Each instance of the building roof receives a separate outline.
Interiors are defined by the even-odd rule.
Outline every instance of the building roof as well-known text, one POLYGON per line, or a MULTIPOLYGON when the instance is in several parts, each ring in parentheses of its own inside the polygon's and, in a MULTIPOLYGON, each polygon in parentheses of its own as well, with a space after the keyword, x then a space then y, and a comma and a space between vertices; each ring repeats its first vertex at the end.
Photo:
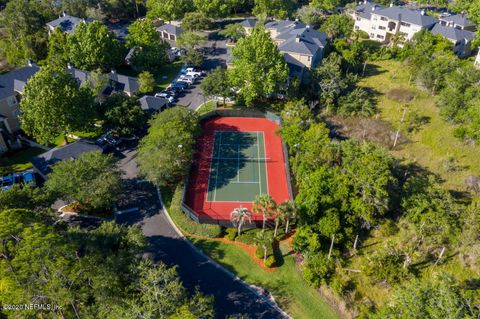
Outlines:
POLYGON ((87 23, 93 21, 92 19, 84 19, 68 15, 69 14, 63 13, 60 17, 54 20, 47 23, 47 27, 48 26, 52 29, 59 27, 63 32, 69 33, 73 33, 75 29, 79 24, 83 22, 87 23))
POLYGON ((286 52, 302 54, 314 56, 320 48, 317 43, 314 42, 307 38, 299 36, 297 36, 289 39, 284 42, 278 46, 279 51, 286 52))
POLYGON ((440 18, 439 20, 442 21, 444 21, 451 24, 460 26, 464 28, 467 27, 475 25, 470 21, 468 19, 465 14, 457 14, 455 15, 445 16, 440 18))
POLYGON ((247 19, 241 22, 240 25, 247 28, 251 28, 255 27, 255 26, 257 22, 257 20, 255 19, 250 18, 248 19, 247 19))
POLYGON ((286 40, 293 39, 291 38, 299 37, 322 48, 327 44, 327 35, 323 32, 310 28, 307 24, 302 27, 298 27, 296 26, 286 30, 282 33, 277 36, 277 39, 286 40))
POLYGON ((139 88, 138 79, 133 77, 131 77, 124 75, 119 74, 114 71, 113 71, 108 74, 109 79, 114 82, 113 85, 112 89, 115 91, 121 91, 127 93, 135 93, 137 92, 139 88))
POLYGON ((170 34, 173 34, 177 36, 183 33, 184 31, 179 27, 172 24, 164 24, 156 29, 158 33, 159 32, 166 32, 170 34))
POLYGON ((40 67, 32 63, 28 65, 28 66, 5 73, 0 75, 0 100, 10 96, 14 95, 16 90, 21 93, 28 79, 32 77, 34 74, 40 70, 40 67))
POLYGON ((371 17, 371 13, 381 9, 384 9, 385 7, 379 4, 372 2, 368 2, 366 1, 362 3, 358 5, 357 5, 355 10, 358 16, 359 16, 366 19, 370 19, 371 17))
POLYGON ((442 24, 437 23, 435 25, 431 31, 434 35, 439 34, 452 41, 471 41, 475 39, 475 33, 470 31, 465 30, 461 30, 453 27, 441 25, 442 24))
POLYGON ((286 20, 275 20, 266 23, 265 26, 268 29, 275 29, 277 30, 288 27, 290 25, 296 21, 286 20))
POLYGON ((69 159, 74 159, 78 158, 81 154, 94 151, 102 151, 102 148, 94 143, 84 140, 79 140, 72 143, 68 144, 64 146, 54 148, 32 159, 31 161, 33 165, 40 173, 44 177, 50 173, 52 165, 61 161, 69 159))
POLYGON ((90 76, 89 72, 77 69, 72 66, 73 65, 67 64, 66 73, 73 75, 71 76, 78 80, 79 84, 82 84, 87 81, 90 77, 90 76))
POLYGON ((421 10, 416 10, 398 6, 393 6, 382 9, 373 12, 378 15, 387 17, 393 20, 405 22, 417 25, 424 27, 428 27, 433 25, 437 22, 436 19, 423 13, 423 15, 421 10))
POLYGON ((168 100, 160 97, 146 95, 144 96, 138 100, 143 111, 152 111, 154 112, 159 111, 169 103, 168 100))

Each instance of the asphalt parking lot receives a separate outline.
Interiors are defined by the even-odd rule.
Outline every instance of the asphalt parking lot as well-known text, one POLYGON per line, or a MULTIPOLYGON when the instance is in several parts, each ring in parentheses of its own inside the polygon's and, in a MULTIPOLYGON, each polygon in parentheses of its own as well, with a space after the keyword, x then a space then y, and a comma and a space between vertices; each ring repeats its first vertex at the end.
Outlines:
MULTIPOLYGON (((226 61, 227 49, 225 40, 215 40, 215 35, 213 40, 209 40, 203 47, 204 49, 209 51, 206 56, 202 69, 208 72, 209 71, 214 69, 219 66, 226 67, 226 61), (213 45, 216 49, 211 49, 213 45)), ((184 106, 191 108, 193 110, 195 110, 209 98, 203 95, 200 86, 201 79, 194 85, 190 87, 187 93, 180 97, 175 103, 175 105, 184 106)))

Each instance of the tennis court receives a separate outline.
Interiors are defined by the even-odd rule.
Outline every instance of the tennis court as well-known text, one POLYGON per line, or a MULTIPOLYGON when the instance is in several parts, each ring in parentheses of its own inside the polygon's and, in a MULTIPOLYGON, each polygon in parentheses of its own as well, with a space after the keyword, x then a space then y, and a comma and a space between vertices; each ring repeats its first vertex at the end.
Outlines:
POLYGON ((267 171, 266 164, 267 161, 265 147, 264 136, 264 132, 246 132, 224 131, 215 131, 210 166, 210 170, 208 183, 207 202, 252 202, 258 194, 268 193, 267 171))

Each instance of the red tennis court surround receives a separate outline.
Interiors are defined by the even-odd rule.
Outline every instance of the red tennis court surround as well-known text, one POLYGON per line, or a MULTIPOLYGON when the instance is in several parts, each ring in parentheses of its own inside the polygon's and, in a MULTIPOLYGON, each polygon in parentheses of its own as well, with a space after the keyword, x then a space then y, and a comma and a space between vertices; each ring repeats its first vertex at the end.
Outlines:
MULTIPOLYGON (((186 192, 185 203, 189 208, 195 212, 200 222, 225 224, 229 222, 230 218, 230 214, 233 210, 241 205, 251 211, 253 202, 231 201, 226 202, 218 201, 209 201, 207 197, 209 185, 209 177, 211 168, 212 154, 214 146, 215 132, 263 132, 265 148, 265 162, 267 174, 268 192, 278 204, 290 198, 289 187, 281 138, 276 133, 278 126, 275 122, 265 118, 239 117, 216 117, 202 122, 203 133, 199 138, 197 142, 198 152, 195 157, 193 166, 186 192)), ((262 215, 252 213, 253 221, 262 221, 262 215)))

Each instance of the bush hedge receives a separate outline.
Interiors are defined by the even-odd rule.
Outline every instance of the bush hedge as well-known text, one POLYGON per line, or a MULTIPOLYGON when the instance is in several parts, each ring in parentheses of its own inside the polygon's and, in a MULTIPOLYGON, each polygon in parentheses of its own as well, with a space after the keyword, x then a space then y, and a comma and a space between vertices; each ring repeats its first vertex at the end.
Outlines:
POLYGON ((225 238, 232 241, 237 237, 237 229, 235 228, 227 228, 225 231, 225 238))
POLYGON ((276 260, 274 256, 275 255, 272 255, 268 257, 267 258, 265 262, 265 266, 269 268, 273 268, 271 267, 275 266, 276 260))
MULTIPOLYGON (((177 226, 183 231, 189 234, 204 236, 211 238, 220 237, 222 233, 222 229, 219 225, 201 224, 194 221, 184 214, 181 208, 182 201, 183 197, 183 185, 181 184, 176 187, 176 188, 171 199, 170 206, 168 210, 169 214, 177 226)), ((166 191, 165 194, 168 194, 172 192, 166 191)), ((164 201, 168 203, 168 198, 164 201)))

